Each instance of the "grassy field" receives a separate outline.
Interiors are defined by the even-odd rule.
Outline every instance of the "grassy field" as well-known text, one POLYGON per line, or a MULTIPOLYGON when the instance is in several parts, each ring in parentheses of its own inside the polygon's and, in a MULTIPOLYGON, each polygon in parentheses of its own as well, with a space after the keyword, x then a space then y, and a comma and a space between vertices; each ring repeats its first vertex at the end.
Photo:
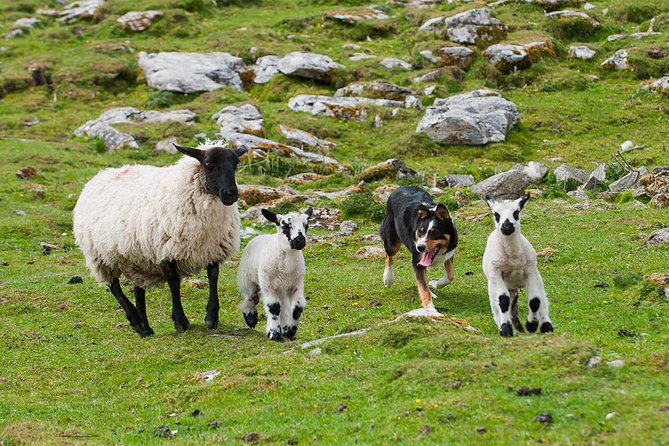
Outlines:
MULTIPOLYGON (((609 201, 593 199, 587 207, 566 196, 562 185, 543 184, 544 196, 530 201, 523 214, 523 232, 539 251, 551 247, 553 255, 540 257, 539 267, 547 287, 555 333, 500 338, 492 318, 480 261, 492 225, 486 205, 465 192, 468 201, 455 210, 460 238, 454 282, 438 292, 437 308, 478 328, 474 333, 448 322, 392 320, 419 305, 407 251, 399 252, 393 288, 382 287, 383 258, 359 259, 353 255, 379 227, 371 210, 353 217, 359 227, 353 234, 305 247, 307 305, 295 342, 269 343, 261 330, 247 330, 237 306, 236 262, 221 269, 221 324, 215 332, 203 328, 207 292, 184 284, 184 308, 193 325, 185 334, 176 335, 171 320, 168 288, 149 290, 146 307, 156 336, 141 340, 131 329, 110 293, 90 279, 71 232, 71 211, 85 182, 102 168, 130 163, 172 164, 178 157, 153 150, 154 143, 171 135, 188 145, 200 131, 212 135, 217 129, 210 116, 225 105, 252 101, 260 106, 269 138, 280 140, 278 123, 301 128, 338 143, 330 155, 353 167, 350 174, 332 176, 308 188, 330 190, 356 183, 359 170, 390 157, 400 157, 428 182, 447 173, 471 173, 478 181, 517 162, 540 161, 553 168, 565 161, 587 170, 608 161, 626 139, 647 146, 626 156, 632 166, 668 165, 664 146, 669 132, 669 98, 643 91, 641 85, 669 70, 663 59, 640 58, 634 72, 609 73, 598 64, 619 48, 666 48, 667 33, 637 41, 606 42, 607 34, 647 30, 651 16, 669 14, 666 2, 592 1, 602 29, 584 36, 550 25, 537 5, 509 3, 493 11, 513 29, 506 41, 523 43, 541 37, 552 37, 557 53, 524 71, 504 76, 485 67, 479 50, 473 68, 437 83, 437 93, 424 101, 483 86, 496 88, 517 105, 523 117, 504 142, 484 147, 439 146, 414 131, 422 112, 403 109, 395 119, 381 112, 386 125, 375 129, 370 122, 343 122, 288 111, 287 98, 304 92, 331 94, 336 86, 280 77, 242 92, 227 90, 187 95, 158 92, 147 87, 135 60, 140 50, 228 51, 252 62, 249 49, 256 46, 258 55, 307 50, 327 54, 346 66, 339 83, 380 78, 409 86, 411 76, 431 69, 418 51, 444 42, 415 32, 424 19, 485 4, 481 0, 424 11, 390 5, 388 27, 366 23, 346 28, 322 19, 323 12, 372 4, 364 1, 266 0, 216 7, 206 1, 152 1, 108 0, 97 19, 64 26, 49 19, 25 36, 0 41, 0 236, 0 444, 249 444, 564 444, 669 445, 669 301, 643 276, 667 270, 668 246, 646 247, 648 234, 667 225, 667 210, 650 208, 625 194, 609 201), (162 110, 189 108, 200 116, 195 126, 153 125, 126 127, 140 143, 140 149, 105 153, 97 142, 72 137, 73 130, 108 107, 123 105, 162 110), (413 61, 419 69, 412 72, 387 71, 370 62, 349 63, 343 43, 357 42, 375 53, 413 61), (166 16, 148 31, 134 35, 119 28, 115 20, 129 9, 162 9, 166 16), (572 42, 585 42, 599 52, 595 62, 573 62, 565 53, 572 42), (366 334, 327 341, 318 350, 300 348, 300 343, 368 327, 366 334), (49 85, 33 85, 28 65, 44 66, 49 85), (17 169, 35 167, 39 176, 27 181, 17 178, 17 169), (519 396, 519 387, 541 388, 540 395, 519 396), (54 243, 62 248, 44 255, 40 242, 54 243), (553 423, 537 422, 534 417, 548 412, 553 423), (220 373, 208 382, 201 374, 214 370, 220 373), (603 363, 590 368, 585 365, 599 355, 603 363), (612 360, 624 360, 622 369, 606 365, 612 360), (68 284, 72 276, 81 276, 84 284, 68 284)), ((244 165, 238 175, 238 183, 278 185, 289 169, 310 171, 312 166, 278 161, 266 176, 244 165)), ((52 2, 0 0, 0 34, 4 35, 15 21, 52 2)), ((318 199, 316 207, 346 207, 346 202, 318 199)), ((438 199, 456 208, 452 191, 438 199)), ((370 183, 372 189, 391 180, 370 183)))

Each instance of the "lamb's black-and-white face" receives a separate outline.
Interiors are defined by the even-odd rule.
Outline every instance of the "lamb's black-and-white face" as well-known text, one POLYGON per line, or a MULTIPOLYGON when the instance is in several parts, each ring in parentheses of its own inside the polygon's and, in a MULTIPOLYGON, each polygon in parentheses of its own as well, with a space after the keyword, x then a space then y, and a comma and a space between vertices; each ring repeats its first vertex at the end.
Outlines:
POLYGON ((488 199, 486 200, 493 214, 493 219, 496 227, 503 235, 510 236, 520 229, 520 213, 529 198, 529 194, 527 194, 515 200, 507 200, 497 201, 493 199, 488 199))
POLYGON ((279 238, 291 249, 302 250, 306 245, 307 239, 308 221, 312 214, 314 209, 310 208, 303 213, 294 212, 284 215, 275 214, 265 209, 262 210, 263 215, 270 221, 274 222, 278 227, 278 233, 284 236, 279 238))

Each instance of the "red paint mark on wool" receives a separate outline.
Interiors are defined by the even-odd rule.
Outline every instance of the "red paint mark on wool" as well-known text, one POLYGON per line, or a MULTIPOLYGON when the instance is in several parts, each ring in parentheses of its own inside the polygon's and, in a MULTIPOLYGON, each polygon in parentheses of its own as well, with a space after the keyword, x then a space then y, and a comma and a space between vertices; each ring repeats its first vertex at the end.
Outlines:
POLYGON ((118 173, 116 174, 115 179, 115 180, 119 180, 120 179, 127 174, 130 170, 130 169, 131 168, 127 167, 123 169, 118 173))

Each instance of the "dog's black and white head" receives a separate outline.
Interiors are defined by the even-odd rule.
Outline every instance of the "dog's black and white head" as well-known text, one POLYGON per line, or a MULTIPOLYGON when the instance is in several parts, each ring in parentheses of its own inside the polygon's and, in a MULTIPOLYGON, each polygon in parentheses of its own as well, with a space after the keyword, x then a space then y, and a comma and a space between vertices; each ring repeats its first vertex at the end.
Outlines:
POLYGON ((486 196, 486 201, 488 205, 493 213, 494 221, 496 227, 504 236, 509 236, 520 230, 520 213, 524 206, 530 197, 529 192, 516 200, 507 200, 497 201, 486 196))
POLYGON ((417 265, 426 266, 431 266, 436 256, 438 256, 454 250, 457 244, 457 233, 451 216, 447 208, 443 204, 433 205, 421 204, 417 207, 414 228, 414 232, 415 250, 422 255, 417 265))
POLYGON ((265 209, 260 210, 267 220, 276 224, 278 228, 278 233, 284 235, 279 239, 291 249, 301 250, 305 247, 307 239, 308 221, 313 213, 313 208, 308 208, 304 213, 292 212, 285 215, 280 215, 265 209))

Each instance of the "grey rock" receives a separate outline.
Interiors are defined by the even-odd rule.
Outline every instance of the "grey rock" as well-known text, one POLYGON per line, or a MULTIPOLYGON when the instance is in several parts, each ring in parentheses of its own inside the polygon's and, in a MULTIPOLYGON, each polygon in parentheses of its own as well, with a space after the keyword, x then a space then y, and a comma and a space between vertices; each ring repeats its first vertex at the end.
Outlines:
POLYGON ((638 188, 640 184, 639 183, 640 178, 648 173, 648 171, 644 166, 636 171, 630 173, 620 178, 609 185, 609 192, 621 192, 627 190, 634 190, 638 188))
POLYGON ((140 52, 138 62, 143 71, 148 85, 155 89, 189 93, 204 91, 211 91, 225 87, 231 87, 242 91, 243 85, 240 74, 248 70, 242 59, 223 52, 201 53, 192 53, 170 52, 150 53, 140 52))
POLYGON ((596 52, 587 46, 583 45, 572 45, 569 49, 569 56, 575 59, 590 60, 595 57, 596 52))
POLYGON ((322 151, 327 152, 337 146, 334 142, 329 141, 319 138, 308 132, 282 125, 279 125, 278 129, 281 134, 292 143, 302 148, 307 147, 314 149, 320 152, 322 151))
POLYGON ((18 28, 10 31, 4 36, 7 38, 14 38, 22 36, 26 34, 26 31, 22 28, 18 28))
POLYGON ((357 224, 354 222, 350 220, 341 221, 339 234, 342 236, 348 236, 352 234, 356 229, 357 231, 357 224))
POLYGON ((474 179, 472 175, 464 175, 450 174, 446 175, 437 181, 436 186, 442 188, 460 188, 469 187, 474 184, 474 179))
MULTIPOLYGON (((418 9, 432 9, 444 2, 444 0, 410 0, 407 5, 408 6, 418 9)), ((447 4, 453 3, 453 0, 448 0, 447 4)))
POLYGON ((14 211, 16 215, 22 216, 26 216, 28 214, 24 211, 19 209, 17 209, 14 211))
POLYGON ((74 134, 79 137, 99 138, 103 141, 108 150, 112 151, 125 147, 138 148, 138 144, 132 136, 122 132, 112 127, 113 124, 126 123, 131 124, 173 122, 178 122, 186 124, 190 124, 196 119, 196 114, 189 110, 177 110, 165 112, 151 111, 142 111, 132 107, 114 107, 103 112, 98 118, 88 121, 77 129, 74 134))
POLYGON ((472 186, 471 191, 482 198, 491 197, 498 199, 515 199, 522 195, 526 189, 532 182, 530 178, 524 171, 512 169, 506 172, 501 173, 488 178, 472 186))
POLYGON ((653 246, 669 244, 669 226, 668 228, 664 228, 657 230, 650 234, 646 242, 646 245, 653 246))
POLYGON ((594 189, 597 187, 605 185, 607 163, 602 163, 595 168, 586 181, 582 186, 584 190, 589 190, 594 189))
POLYGON ((601 356, 594 356, 590 358, 589 358, 586 364, 586 368, 590 368, 589 369, 593 368, 598 365, 601 364, 602 360, 601 356))
POLYGON ((622 49, 615 52, 614 55, 602 62, 601 66, 606 69, 625 70, 630 68, 628 61, 628 52, 626 49, 622 49))
POLYGON ((663 33, 650 31, 648 32, 640 32, 629 34, 617 34, 611 35, 607 37, 607 41, 611 42, 624 39, 631 38, 638 40, 643 38, 657 36, 663 33))
POLYGON ((554 175, 557 181, 566 182, 574 182, 580 184, 585 183, 588 179, 588 174, 582 170, 573 167, 566 163, 565 163, 557 167, 554 171, 554 175))
POLYGON ((501 39, 508 31, 507 27, 499 20, 493 17, 489 9, 485 8, 469 10, 445 19, 444 22, 448 39, 458 43, 476 44, 480 42, 487 42, 501 39))
POLYGON ((334 97, 342 97, 363 96, 373 98, 379 98, 400 101, 404 101, 408 95, 413 95, 414 93, 411 89, 399 86, 387 81, 377 81, 363 82, 355 82, 335 91, 334 97))
POLYGON ((488 89, 481 89, 453 96, 445 99, 437 99, 433 106, 429 107, 417 127, 417 132, 424 132, 434 141, 441 144, 452 144, 481 145, 496 142, 504 141, 507 133, 520 119, 520 114, 515 104, 503 98, 498 92, 488 89))
POLYGON ((417 76, 411 79, 411 83, 426 82, 431 82, 436 80, 440 78, 446 74, 446 69, 436 69, 438 70, 433 70, 419 76, 417 76))
POLYGON ((318 116, 332 117, 344 120, 356 120, 361 121, 365 119, 367 114, 365 108, 367 106, 394 107, 404 107, 404 102, 381 99, 374 99, 362 97, 336 97, 313 95, 299 95, 290 99, 288 105, 291 110, 306 112, 318 116))
POLYGON ((369 54, 361 53, 355 53, 349 57, 350 62, 351 61, 360 61, 372 59, 376 59, 377 57, 373 55, 369 54))
POLYGON ((262 137, 265 136, 264 123, 259 109, 253 104, 248 103, 240 106, 229 106, 225 107, 213 115, 212 118, 221 127, 220 132, 223 134, 234 132, 239 133, 245 133, 262 137))
POLYGON ((281 58, 274 55, 266 55, 268 56, 263 56, 257 59, 254 65, 250 67, 255 72, 254 82, 257 84, 263 84, 269 82, 279 71, 277 66, 281 58))
POLYGON ((529 55, 523 46, 512 44, 496 44, 489 47, 484 51, 483 55, 487 62, 503 72, 513 71, 515 69, 523 69, 527 68, 531 65, 529 55))
POLYGON ((34 28, 42 23, 39 19, 30 17, 32 18, 21 18, 16 20, 13 25, 15 28, 19 28, 30 29, 34 28))
POLYGON ((607 362, 607 365, 612 368, 618 369, 623 367, 625 364, 624 360, 615 360, 607 362))
POLYGON ((68 24, 73 23, 83 18, 93 18, 99 9, 103 4, 105 0, 84 0, 82 1, 76 1, 71 3, 64 7, 60 14, 60 18, 56 19, 60 22, 68 24))
POLYGON ((131 11, 118 18, 117 22, 127 29, 136 32, 140 32, 147 29, 157 20, 163 17, 164 14, 160 11, 156 10, 148 10, 146 11, 131 11))
POLYGON ((599 22, 594 19, 586 13, 582 11, 564 10, 559 11, 555 11, 547 13, 546 17, 553 19, 559 20, 564 19, 575 19, 585 21, 589 23, 593 28, 597 28, 600 26, 599 22))
POLYGON ((363 10, 359 10, 354 12, 346 11, 338 11, 328 12, 324 14, 324 18, 349 24, 354 24, 362 20, 385 20, 389 18, 389 16, 383 12, 371 6, 363 10))
POLYGON ((669 94, 669 76, 663 76, 663 77, 655 81, 650 82, 646 87, 650 89, 664 94, 669 94))
POLYGON ((158 142, 155 146, 156 150, 164 151, 168 153, 173 154, 177 153, 177 149, 173 145, 178 143, 178 139, 175 137, 169 137, 158 142))
POLYGON ((317 174, 312 172, 305 172, 296 174, 286 178, 286 182, 297 184, 308 184, 326 178, 326 176, 317 174))
POLYGON ((389 69, 399 68, 409 70, 413 67, 411 64, 403 60, 389 57, 386 57, 379 61, 379 64, 389 69))
POLYGON ((424 32, 431 32, 441 30, 445 28, 444 16, 432 18, 423 23, 419 29, 419 31, 424 32))
POLYGON ((373 192, 374 200, 379 203, 385 204, 392 193, 401 186, 394 184, 384 184, 377 187, 373 192))
POLYGON ((293 52, 283 57, 277 64, 277 69, 283 74, 292 76, 308 78, 326 82, 332 82, 337 71, 344 66, 336 63, 329 57, 321 54, 298 52, 293 52))
POLYGON ((369 182, 383 178, 401 179, 402 178, 413 178, 417 176, 416 171, 406 165, 402 160, 392 158, 367 168, 359 174, 358 179, 365 182, 369 182))
POLYGON ((349 43, 345 43, 347 44, 342 45, 342 48, 346 50, 363 50, 363 47, 357 44, 349 43))
POLYGON ((462 69, 467 69, 474 62, 474 51, 466 47, 458 46, 460 47, 443 47, 438 50, 437 54, 440 59, 439 65, 455 65, 462 69))

